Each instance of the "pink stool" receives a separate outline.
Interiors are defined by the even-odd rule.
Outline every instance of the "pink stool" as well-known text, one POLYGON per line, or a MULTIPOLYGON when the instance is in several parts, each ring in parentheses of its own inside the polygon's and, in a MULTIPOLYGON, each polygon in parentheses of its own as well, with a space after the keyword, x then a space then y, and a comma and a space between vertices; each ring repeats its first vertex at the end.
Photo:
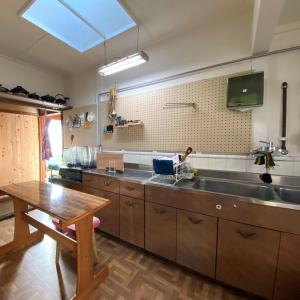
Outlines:
MULTIPOLYGON (((63 230, 62 230, 58 219, 52 219, 52 222, 56 228, 57 229, 67 235, 70 234, 75 237, 76 237, 76 228, 75 224, 70 225, 68 226, 63 230)), ((94 230, 93 231, 93 236, 92 241, 93 245, 92 246, 93 250, 94 262, 97 263, 98 261, 98 257, 96 247, 95 234, 94 230)), ((61 247, 61 246, 58 241, 57 243, 56 252, 56 264, 59 264, 59 259, 61 247)), ((95 228, 99 227, 100 223, 100 219, 94 216, 93 219, 93 229, 95 229, 95 228)))

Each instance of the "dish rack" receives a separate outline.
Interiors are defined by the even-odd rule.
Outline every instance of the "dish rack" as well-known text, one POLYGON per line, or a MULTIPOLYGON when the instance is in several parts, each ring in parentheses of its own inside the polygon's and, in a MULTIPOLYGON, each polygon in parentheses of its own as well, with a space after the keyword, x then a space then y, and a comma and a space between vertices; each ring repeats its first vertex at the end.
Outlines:
POLYGON ((173 165, 174 171, 174 175, 168 175, 158 174, 153 171, 152 176, 149 181, 163 183, 172 185, 176 185, 178 183, 182 180, 186 178, 187 178, 185 174, 186 173, 183 173, 185 162, 180 162, 178 163, 174 163, 173 165))

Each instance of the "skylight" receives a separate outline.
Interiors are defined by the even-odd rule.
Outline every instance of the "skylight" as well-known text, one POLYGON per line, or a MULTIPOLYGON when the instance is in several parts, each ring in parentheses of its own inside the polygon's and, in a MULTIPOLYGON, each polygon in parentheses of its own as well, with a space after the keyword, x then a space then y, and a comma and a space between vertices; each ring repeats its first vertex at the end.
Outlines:
POLYGON ((34 0, 22 14, 22 17, 54 36, 78 51, 83 52, 137 25, 119 3, 117 0, 34 0))

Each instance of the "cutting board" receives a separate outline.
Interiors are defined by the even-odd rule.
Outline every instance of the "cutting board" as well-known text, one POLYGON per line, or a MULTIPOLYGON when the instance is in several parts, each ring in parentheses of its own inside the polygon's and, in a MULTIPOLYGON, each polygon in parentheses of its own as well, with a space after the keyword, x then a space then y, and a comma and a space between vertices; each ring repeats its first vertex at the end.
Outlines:
POLYGON ((116 170, 123 171, 124 171, 124 158, 123 154, 118 154, 102 152, 98 152, 97 155, 97 168, 100 169, 107 169, 109 166, 109 161, 115 161, 115 164, 116 170))

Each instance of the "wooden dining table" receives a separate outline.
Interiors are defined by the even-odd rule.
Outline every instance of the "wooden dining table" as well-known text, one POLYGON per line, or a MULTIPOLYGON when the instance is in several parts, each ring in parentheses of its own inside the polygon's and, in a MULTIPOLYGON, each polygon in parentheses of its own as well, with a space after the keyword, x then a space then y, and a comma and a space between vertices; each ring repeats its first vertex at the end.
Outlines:
POLYGON ((98 272, 94 275, 92 250, 93 218, 94 214, 110 204, 110 200, 77 191, 52 184, 36 181, 29 181, 0 187, 0 193, 8 195, 12 197, 14 202, 15 224, 14 237, 13 241, 0 247, 0 257, 25 248, 42 240, 45 233, 68 249, 76 252, 77 266, 77 282, 75 296, 71 299, 87 299, 88 295, 108 276, 108 267, 104 264, 98 272), (62 229, 71 224, 75 224, 76 228, 76 240, 71 238, 39 221, 29 213, 29 205, 32 207, 58 219, 62 229), (30 225, 37 229, 35 232, 30 232, 30 225))

